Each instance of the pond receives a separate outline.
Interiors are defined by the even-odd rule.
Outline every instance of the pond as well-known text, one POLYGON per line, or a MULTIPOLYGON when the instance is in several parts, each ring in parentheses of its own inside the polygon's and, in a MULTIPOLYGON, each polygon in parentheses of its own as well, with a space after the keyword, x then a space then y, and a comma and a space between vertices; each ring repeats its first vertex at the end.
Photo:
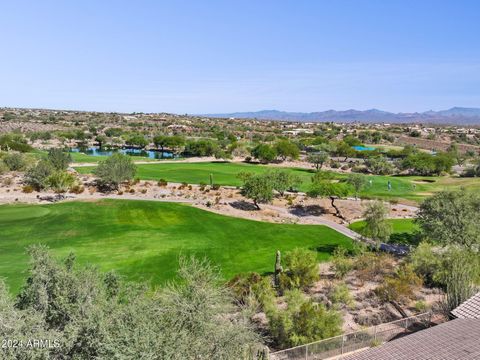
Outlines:
POLYGON ((371 147, 359 146, 353 146, 354 149, 358 151, 372 151, 376 149, 375 147, 371 147))
POLYGON ((149 150, 134 148, 127 148, 129 147, 121 148, 107 148, 93 147, 83 148, 79 147, 77 148, 71 148, 70 151, 72 152, 83 153, 87 155, 94 156, 110 156, 115 153, 119 153, 127 155, 132 156, 144 157, 152 159, 164 159, 177 157, 171 152, 166 151, 162 152, 158 150, 149 150))

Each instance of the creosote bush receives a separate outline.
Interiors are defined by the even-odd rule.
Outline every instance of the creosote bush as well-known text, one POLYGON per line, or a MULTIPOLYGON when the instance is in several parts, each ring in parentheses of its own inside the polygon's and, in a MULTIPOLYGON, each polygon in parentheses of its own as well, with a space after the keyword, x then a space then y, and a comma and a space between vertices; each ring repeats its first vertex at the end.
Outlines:
POLYGON ((396 301, 406 303, 413 298, 415 290, 423 284, 422 280, 413 270, 412 266, 407 264, 402 264, 396 271, 394 275, 385 277, 383 285, 375 289, 377 296, 384 301, 396 301))
POLYGON ((102 187, 111 188, 117 191, 119 186, 122 182, 133 180, 136 172, 136 167, 129 156, 118 153, 117 152, 103 161, 101 161, 95 170, 95 174, 99 179, 100 184, 102 187))
POLYGON ((285 253, 283 260, 283 265, 284 271, 279 275, 280 289, 282 291, 289 289, 306 289, 319 279, 319 271, 317 258, 315 252, 313 252, 303 248, 297 248, 285 253))
POLYGON ((338 248, 334 250, 332 258, 332 269, 335 273, 335 278, 343 279, 353 268, 353 260, 348 257, 346 249, 342 247, 338 247, 338 248))
POLYGON ((286 309, 280 309, 276 308, 266 312, 269 323, 269 327, 276 344, 283 348, 290 347, 315 341, 335 336, 341 333, 342 318, 338 312, 334 310, 327 310, 323 304, 316 303, 307 298, 298 290, 290 290, 285 293, 285 298, 287 305, 286 309))

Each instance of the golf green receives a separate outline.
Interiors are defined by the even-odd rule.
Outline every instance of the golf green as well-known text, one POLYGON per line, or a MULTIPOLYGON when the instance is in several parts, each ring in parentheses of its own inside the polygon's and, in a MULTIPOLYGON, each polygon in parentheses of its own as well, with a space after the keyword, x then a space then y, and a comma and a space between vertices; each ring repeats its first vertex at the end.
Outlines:
MULTIPOLYGON (((411 234, 419 230, 418 226, 414 223, 414 219, 388 219, 387 221, 391 224, 392 228, 392 233, 395 234, 404 233, 411 234)), ((362 221, 357 221, 350 224, 349 228, 361 234, 366 224, 365 221, 361 220, 362 221)))
POLYGON ((286 251, 300 246, 317 251, 319 261, 327 260, 336 246, 351 247, 351 239, 325 226, 266 223, 224 216, 198 209, 188 205, 147 201, 103 200, 96 202, 68 202, 45 205, 0 205, 0 277, 4 277, 14 293, 18 290, 25 278, 28 265, 28 257, 24 249, 32 244, 47 244, 56 256, 63 257, 74 251, 79 262, 94 264, 101 270, 115 269, 129 280, 145 280, 157 285, 174 278, 179 256, 191 254, 209 259, 220 268, 225 280, 238 273, 252 271, 263 273, 273 270, 276 250, 286 251))
MULTIPOLYGON (((137 175, 140 179, 149 180, 155 180, 164 179, 171 182, 185 182, 193 184, 209 183, 211 174, 214 183, 222 185, 241 186, 241 180, 236 176, 241 172, 261 173, 274 168, 270 166, 242 163, 218 162, 201 162, 197 163, 177 162, 179 163, 145 164, 137 165, 137 175)), ((480 189, 480 178, 437 177, 405 176, 391 176, 369 175, 367 184, 360 193, 362 198, 402 199, 418 202, 436 192, 448 189, 457 189, 461 187, 467 187, 473 189, 480 189), (387 187, 390 181, 391 188, 387 187)), ((300 191, 307 191, 310 187, 313 170, 296 168, 275 167, 281 169, 289 171, 299 176, 302 182, 299 188, 300 191)), ((81 173, 91 173, 95 167, 78 167, 75 169, 81 173)), ((336 178, 343 179, 349 175, 342 173, 335 173, 336 178)))

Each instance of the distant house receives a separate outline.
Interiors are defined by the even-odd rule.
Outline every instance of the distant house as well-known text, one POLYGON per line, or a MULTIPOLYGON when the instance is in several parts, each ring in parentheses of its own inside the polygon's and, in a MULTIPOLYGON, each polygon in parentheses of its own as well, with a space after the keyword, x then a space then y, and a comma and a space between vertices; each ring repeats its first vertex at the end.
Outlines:
POLYGON ((299 128, 297 128, 295 129, 283 131, 283 134, 287 134, 297 136, 295 135, 302 134, 313 134, 313 130, 309 129, 299 128))

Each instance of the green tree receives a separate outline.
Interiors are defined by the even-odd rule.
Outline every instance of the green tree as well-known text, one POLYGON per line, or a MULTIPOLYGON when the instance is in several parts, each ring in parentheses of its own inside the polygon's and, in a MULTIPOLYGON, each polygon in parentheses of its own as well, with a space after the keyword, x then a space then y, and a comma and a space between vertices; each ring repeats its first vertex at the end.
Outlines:
POLYGON ((478 220, 478 215, 480 207, 480 195, 475 191, 468 191, 464 189, 456 191, 445 191, 428 198, 421 204, 416 221, 419 225, 424 236, 434 241, 443 245, 460 245, 470 249, 477 249, 480 244, 480 223, 478 220))
POLYGON ((395 169, 394 167, 385 157, 381 156, 377 156, 375 157, 369 158, 365 160, 365 164, 366 164, 368 170, 372 173, 378 175, 388 175, 393 173, 395 169))
POLYGON ((384 241, 388 241, 392 230, 391 224, 387 220, 388 214, 388 210, 382 201, 376 201, 368 204, 363 214, 365 221, 365 226, 363 230, 364 235, 374 240, 378 243, 384 241))
POLYGON ((273 161, 277 157, 277 153, 275 148, 267 144, 260 144, 258 145, 252 149, 251 154, 254 158, 258 159, 260 162, 264 163, 268 163, 273 161))
POLYGON ((213 156, 218 149, 218 144, 210 140, 202 139, 196 141, 192 140, 187 142, 184 151, 185 154, 189 156, 199 156, 197 157, 213 156))
POLYGON ((290 141, 285 139, 281 140, 277 141, 275 145, 275 149, 278 157, 279 156, 284 162, 287 158, 294 159, 292 160, 298 159, 300 152, 300 151, 297 145, 290 141))
POLYGON ((329 154, 325 151, 320 151, 318 152, 309 154, 307 157, 307 161, 311 163, 315 166, 316 170, 318 171, 323 167, 324 163, 328 161, 329 157, 329 154))
POLYGON ((340 218, 344 219, 344 218, 339 209, 335 203, 335 199, 347 196, 350 191, 350 187, 346 184, 342 182, 333 182, 334 180, 332 173, 322 172, 317 172, 312 178, 312 184, 307 194, 308 196, 313 197, 330 197, 331 205, 336 211, 335 215, 340 218))
POLYGON ((136 171, 136 167, 131 158, 126 155, 116 153, 109 157, 105 160, 100 162, 95 170, 95 174, 99 179, 101 184, 105 186, 110 187, 114 189, 118 189, 119 185, 123 182, 134 178, 136 171))
POLYGON ((344 161, 347 161, 348 157, 352 157, 355 156, 356 152, 352 147, 353 146, 348 144, 344 141, 341 141, 337 144, 336 149, 336 154, 339 156, 345 157, 344 161))
POLYGON ((285 191, 293 189, 301 184, 301 179, 296 175, 288 171, 284 170, 272 170, 267 173, 271 180, 273 185, 273 189, 275 190, 282 196, 284 195, 285 191))
POLYGON ((160 148, 161 152, 163 152, 165 147, 168 146, 168 136, 160 134, 156 135, 155 135, 153 139, 154 145, 158 148, 160 148))
POLYGON ((454 158, 450 154, 444 153, 439 153, 434 156, 430 154, 423 152, 419 152, 408 155, 401 163, 402 169, 407 170, 412 174, 415 174, 424 176, 436 174, 437 176, 443 172, 450 172, 452 167, 454 164, 454 158))
POLYGON ((257 209, 260 210, 259 203, 266 203, 270 202, 273 198, 274 183, 271 178, 268 174, 258 174, 254 175, 246 176, 244 182, 241 193, 244 196, 252 200, 257 209))
POLYGON ((352 173, 348 175, 347 179, 347 183, 351 185, 353 188, 355 192, 355 197, 357 200, 358 196, 358 193, 365 187, 367 183, 367 177, 361 174, 352 173))
POLYGON ((143 134, 135 133, 133 133, 128 136, 127 137, 125 141, 127 145, 132 146, 136 146, 140 148, 145 148, 148 144, 149 143, 148 141, 143 134))
POLYGON ((167 142, 166 145, 173 153, 178 153, 181 147, 183 147, 185 144, 185 138, 181 136, 177 135, 174 135, 169 137, 167 142))
POLYGON ((99 147, 102 148, 107 142, 107 136, 103 135, 98 135, 95 137, 95 141, 97 142, 99 147))
POLYGON ((52 165, 56 170, 66 170, 72 160, 71 155, 67 152, 65 152, 61 149, 57 148, 53 148, 49 150, 47 155, 47 159, 52 165))

